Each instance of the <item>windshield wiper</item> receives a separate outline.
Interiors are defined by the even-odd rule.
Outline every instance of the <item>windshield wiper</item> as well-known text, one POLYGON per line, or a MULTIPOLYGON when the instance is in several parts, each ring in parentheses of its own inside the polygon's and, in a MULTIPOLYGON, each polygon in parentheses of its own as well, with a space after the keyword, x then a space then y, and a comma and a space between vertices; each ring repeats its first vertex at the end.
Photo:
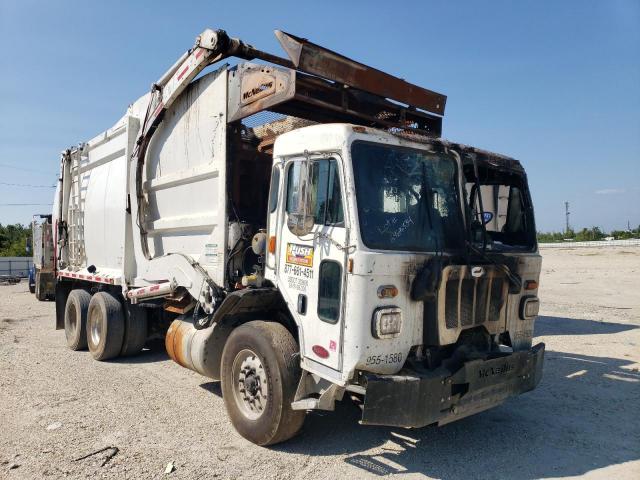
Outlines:
POLYGON ((481 259, 492 264, 504 272, 507 277, 512 285, 517 288, 518 292, 522 289, 522 280, 519 275, 515 274, 507 264, 503 263, 499 263, 494 260, 488 256, 485 252, 478 249, 471 243, 467 241, 467 245, 469 249, 481 257, 481 259))

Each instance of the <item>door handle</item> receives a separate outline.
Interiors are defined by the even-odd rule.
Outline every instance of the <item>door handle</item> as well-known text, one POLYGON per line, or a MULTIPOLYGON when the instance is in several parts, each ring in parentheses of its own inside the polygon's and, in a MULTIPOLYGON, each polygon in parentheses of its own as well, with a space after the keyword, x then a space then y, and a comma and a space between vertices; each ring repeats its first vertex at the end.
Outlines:
POLYGON ((297 306, 297 310, 299 314, 305 315, 307 310, 307 296, 304 294, 300 294, 298 295, 297 306))

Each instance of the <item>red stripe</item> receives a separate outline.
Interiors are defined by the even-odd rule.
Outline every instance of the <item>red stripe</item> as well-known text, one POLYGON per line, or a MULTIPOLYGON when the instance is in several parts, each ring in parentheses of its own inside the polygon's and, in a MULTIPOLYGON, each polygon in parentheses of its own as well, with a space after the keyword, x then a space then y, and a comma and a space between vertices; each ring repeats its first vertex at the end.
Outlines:
POLYGON ((149 291, 155 291, 159 290, 160 286, 161 285, 155 285, 150 287, 149 291))
POLYGON ((152 116, 156 116, 158 113, 163 107, 164 106, 162 102, 161 102, 154 111, 152 115, 152 116))
POLYGON ((197 54, 196 52, 195 58, 197 59, 204 53, 204 49, 203 48, 199 48, 197 54))
POLYGON ((93 279, 95 279, 95 281, 102 282, 102 278, 97 276, 93 279))
POLYGON ((188 65, 184 67, 184 68, 180 73, 177 78, 178 81, 182 79, 182 78, 188 70, 189 69, 189 65, 188 65))

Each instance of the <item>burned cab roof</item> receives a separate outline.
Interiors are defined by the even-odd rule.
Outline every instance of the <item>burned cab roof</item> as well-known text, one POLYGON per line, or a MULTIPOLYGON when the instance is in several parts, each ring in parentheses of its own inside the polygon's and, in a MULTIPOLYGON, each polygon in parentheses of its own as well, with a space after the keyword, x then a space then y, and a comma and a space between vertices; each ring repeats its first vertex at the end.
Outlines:
POLYGON ((472 163, 472 157, 474 157, 479 166, 487 166, 495 168, 524 173, 524 169, 519 161, 511 157, 462 144, 454 143, 449 143, 450 147, 459 152, 461 156, 463 164, 472 163))
POLYGON ((463 144, 449 141, 442 138, 417 134, 413 132, 397 131, 392 130, 389 133, 404 139, 430 146, 436 149, 447 149, 456 151, 461 157, 463 165, 472 165, 474 157, 479 166, 484 166, 515 172, 524 173, 524 169, 518 160, 508 156, 463 144))

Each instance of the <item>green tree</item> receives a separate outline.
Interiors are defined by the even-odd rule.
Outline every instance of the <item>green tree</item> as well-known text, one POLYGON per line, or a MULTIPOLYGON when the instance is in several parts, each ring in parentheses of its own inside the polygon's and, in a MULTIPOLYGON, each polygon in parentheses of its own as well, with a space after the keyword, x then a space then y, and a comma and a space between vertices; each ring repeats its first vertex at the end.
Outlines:
POLYGON ((0 256, 30 256, 26 249, 27 239, 31 237, 31 228, 20 224, 8 225, 4 226, 0 223, 0 256))
POLYGON ((584 228, 577 233, 575 237, 576 241, 593 241, 602 240, 606 235, 599 227, 595 226, 590 229, 584 228))

